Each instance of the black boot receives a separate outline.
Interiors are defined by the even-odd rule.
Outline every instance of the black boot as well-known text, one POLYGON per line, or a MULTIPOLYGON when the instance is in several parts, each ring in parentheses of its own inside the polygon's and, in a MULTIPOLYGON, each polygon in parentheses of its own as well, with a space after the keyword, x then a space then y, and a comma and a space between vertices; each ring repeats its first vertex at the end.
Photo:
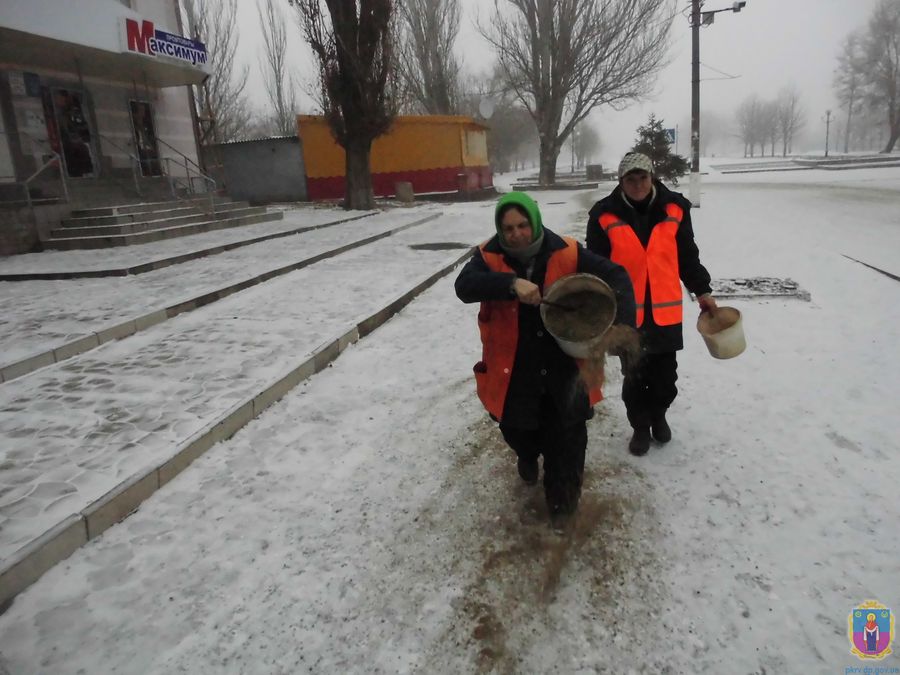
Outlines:
POLYGON ((639 427, 634 429, 633 435, 629 443, 629 450, 631 454, 638 456, 644 455, 649 451, 650 443, 650 429, 646 427, 639 427))
POLYGON ((651 426, 653 438, 660 443, 666 443, 670 441, 672 437, 672 433, 665 417, 665 411, 653 414, 651 426))
POLYGON ((569 481, 562 483, 556 483, 545 486, 545 495, 549 515, 555 527, 567 523, 576 510, 580 499, 581 489, 579 482, 573 481, 569 481))
POLYGON ((520 476, 525 483, 530 486, 536 485, 538 481, 539 471, 538 461, 537 458, 527 458, 519 457, 517 463, 517 469, 520 476))

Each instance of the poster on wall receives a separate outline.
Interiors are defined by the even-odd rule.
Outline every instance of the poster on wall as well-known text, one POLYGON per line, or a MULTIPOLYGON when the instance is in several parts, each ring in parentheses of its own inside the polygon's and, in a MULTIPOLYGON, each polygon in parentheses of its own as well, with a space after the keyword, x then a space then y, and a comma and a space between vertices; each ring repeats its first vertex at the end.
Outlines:
POLYGON ((15 96, 26 96, 26 88, 23 73, 18 71, 10 71, 8 74, 9 83, 12 95, 15 96))

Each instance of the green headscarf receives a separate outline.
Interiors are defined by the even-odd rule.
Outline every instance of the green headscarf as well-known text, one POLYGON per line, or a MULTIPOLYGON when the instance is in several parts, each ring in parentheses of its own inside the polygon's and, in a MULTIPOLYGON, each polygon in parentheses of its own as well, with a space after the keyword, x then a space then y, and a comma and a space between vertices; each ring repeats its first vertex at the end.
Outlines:
POLYGON ((503 237, 501 229, 501 211, 508 205, 513 204, 523 209, 526 213, 532 228, 532 241, 536 242, 542 237, 543 233, 542 219, 538 205, 529 195, 523 192, 511 191, 500 198, 497 203, 495 210, 495 226, 501 241, 505 243, 503 237))

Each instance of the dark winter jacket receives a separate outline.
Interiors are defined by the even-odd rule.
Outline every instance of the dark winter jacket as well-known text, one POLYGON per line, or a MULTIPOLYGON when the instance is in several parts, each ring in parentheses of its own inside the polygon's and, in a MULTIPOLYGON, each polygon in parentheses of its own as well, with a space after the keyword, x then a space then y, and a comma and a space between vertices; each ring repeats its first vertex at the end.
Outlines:
MULTIPOLYGON (((659 180, 654 180, 656 197, 644 213, 640 213, 624 199, 621 186, 617 186, 610 194, 594 205, 589 214, 586 235, 586 245, 589 250, 607 258, 612 255, 610 240, 598 221, 603 213, 610 213, 631 226, 643 246, 647 247, 653 227, 666 218, 665 206, 670 203, 678 204, 684 212, 676 237, 679 273, 680 278, 689 291, 698 296, 710 292, 710 275, 700 261, 698 248, 695 242, 690 214, 690 202, 681 194, 668 189, 659 180)), ((651 300, 649 286, 645 298, 644 322, 640 328, 643 348, 650 353, 660 353, 683 349, 683 335, 682 324, 659 326, 654 323, 651 309, 651 300)))
MULTIPOLYGON (((504 406, 503 425, 527 429, 538 428, 541 396, 547 392, 556 403, 565 425, 582 422, 589 417, 590 408, 587 395, 579 378, 578 368, 573 358, 565 354, 545 329, 537 306, 520 304, 518 329, 519 333, 513 370, 504 406)), ((544 239, 529 276, 524 265, 507 254, 503 257, 516 274, 494 272, 488 267, 479 249, 462 269, 455 283, 457 296, 465 303, 493 301, 519 302, 511 293, 511 287, 516 277, 528 279, 542 288, 548 260, 552 253, 567 246, 562 238, 544 227, 544 239)), ((617 308, 616 322, 633 326, 635 319, 634 303, 630 280, 624 268, 589 252, 579 245, 577 271, 596 275, 608 283, 616 294, 617 308)), ((485 244, 485 252, 504 254, 496 235, 485 244)))

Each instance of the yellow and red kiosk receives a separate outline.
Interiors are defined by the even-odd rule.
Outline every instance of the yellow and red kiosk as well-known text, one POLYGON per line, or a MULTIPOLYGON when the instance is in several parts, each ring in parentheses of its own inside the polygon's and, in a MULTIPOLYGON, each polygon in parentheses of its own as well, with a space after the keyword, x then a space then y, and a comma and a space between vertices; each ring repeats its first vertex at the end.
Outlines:
MULTIPOLYGON (((415 194, 462 192, 476 192, 493 186, 487 148, 487 127, 468 116, 397 116, 389 132, 373 141, 370 161, 374 194, 383 197, 394 196, 396 182, 411 182, 415 194)), ((300 115, 296 118, 302 145, 309 200, 341 199, 345 192, 345 151, 335 142, 324 116, 300 115)))

